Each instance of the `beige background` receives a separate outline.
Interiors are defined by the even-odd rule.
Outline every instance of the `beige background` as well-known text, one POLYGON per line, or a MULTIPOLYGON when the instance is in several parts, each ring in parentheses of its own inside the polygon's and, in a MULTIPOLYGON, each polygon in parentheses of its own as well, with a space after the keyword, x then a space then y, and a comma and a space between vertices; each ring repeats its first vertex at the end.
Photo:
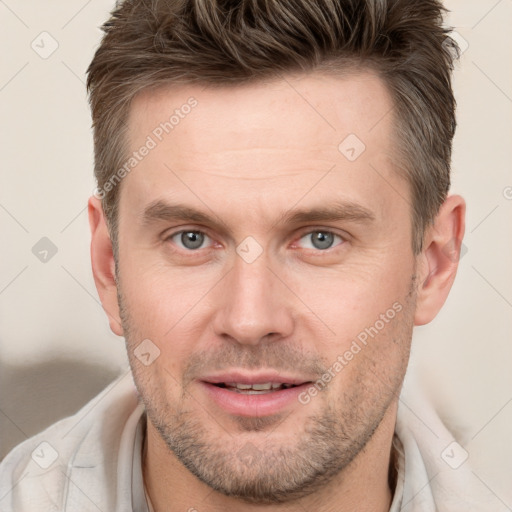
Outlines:
MULTIPOLYGON (((123 340, 111 333, 96 293, 90 267, 86 202, 93 189, 91 129, 84 83, 85 71, 101 35, 98 28, 113 5, 113 0, 55 0, 51 2, 0 0, 2 63, 0 74, 1 171, 0 214, 2 245, 0 272, 0 458, 9 448, 61 417, 73 413, 127 366, 123 340), (58 252, 44 264, 31 251, 42 237, 50 238, 58 252), (31 44, 43 54, 59 43, 53 54, 43 59, 31 44)), ((512 511, 512 444, 509 439, 512 423, 512 258, 511 220, 512 216, 512 0, 451 0, 445 3, 452 12, 447 21, 458 33, 465 50, 455 74, 455 90, 458 102, 458 130, 455 142, 453 166, 453 191, 462 194, 468 202, 466 247, 455 286, 443 311, 431 325, 416 330, 410 372, 420 376, 470 457, 475 473, 512 511)))

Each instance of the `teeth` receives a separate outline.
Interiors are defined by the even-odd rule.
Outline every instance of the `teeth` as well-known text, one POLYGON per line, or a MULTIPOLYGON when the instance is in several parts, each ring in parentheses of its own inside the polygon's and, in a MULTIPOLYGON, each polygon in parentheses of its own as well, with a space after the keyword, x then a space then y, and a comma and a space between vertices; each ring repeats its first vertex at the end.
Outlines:
POLYGON ((258 391, 269 390, 272 388, 272 383, 263 383, 261 384, 253 384, 251 388, 258 391))
POLYGON ((238 389, 244 390, 251 389, 252 387, 252 385, 248 384, 236 384, 236 383, 232 386, 235 387, 238 389))
POLYGON ((252 391, 257 392, 262 392, 281 389, 285 388, 284 389, 292 387, 292 384, 276 383, 270 382, 266 383, 252 384, 245 384, 232 382, 230 383, 226 383, 226 387, 234 389, 240 391, 251 393, 252 391))

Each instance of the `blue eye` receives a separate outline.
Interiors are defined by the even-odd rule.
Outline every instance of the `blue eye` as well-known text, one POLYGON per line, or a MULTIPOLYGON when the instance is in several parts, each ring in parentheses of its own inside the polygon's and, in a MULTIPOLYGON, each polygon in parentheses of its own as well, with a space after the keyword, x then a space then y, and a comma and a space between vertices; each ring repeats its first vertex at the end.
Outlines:
POLYGON ((181 244, 183 248, 190 250, 195 250, 201 248, 205 240, 210 238, 206 234, 200 231, 189 230, 187 231, 181 231, 170 236, 169 239, 178 239, 179 243, 175 241, 175 243, 181 244))
POLYGON ((304 248, 311 249, 325 250, 332 247, 335 239, 339 239, 343 244, 343 239, 339 236, 329 231, 317 230, 308 233, 302 237, 301 237, 300 241, 304 239, 310 241, 310 246, 304 248))
MULTIPOLYGON (((342 237, 330 231, 324 230, 316 230, 305 234, 300 239, 300 241, 306 241, 300 244, 302 248, 324 251, 338 245, 340 245, 345 241, 342 237), (336 239, 340 241, 335 244, 336 239)), ((211 246, 211 238, 202 231, 194 230, 183 230, 170 235, 167 239, 172 241, 181 248, 190 251, 194 251, 205 247, 205 242, 210 241, 211 246)))

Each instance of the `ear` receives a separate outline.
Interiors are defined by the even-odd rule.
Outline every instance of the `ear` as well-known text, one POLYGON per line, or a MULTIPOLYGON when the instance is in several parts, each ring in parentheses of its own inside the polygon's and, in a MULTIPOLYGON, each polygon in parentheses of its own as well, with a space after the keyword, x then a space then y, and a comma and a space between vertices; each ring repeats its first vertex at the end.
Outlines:
POLYGON ((424 248, 418 258, 418 274, 419 282, 415 317, 414 321, 415 325, 424 325, 433 320, 445 302, 454 281, 459 262, 461 245, 465 229, 465 213, 466 207, 464 199, 456 194, 447 198, 441 207, 433 226, 427 229, 424 239, 424 248))
POLYGON ((118 336, 122 336, 123 334, 119 312, 119 306, 117 296, 117 284, 115 278, 115 263, 111 241, 101 202, 98 198, 93 195, 88 199, 88 212, 91 235, 91 257, 92 269, 96 287, 103 307, 108 317, 111 330, 118 336))

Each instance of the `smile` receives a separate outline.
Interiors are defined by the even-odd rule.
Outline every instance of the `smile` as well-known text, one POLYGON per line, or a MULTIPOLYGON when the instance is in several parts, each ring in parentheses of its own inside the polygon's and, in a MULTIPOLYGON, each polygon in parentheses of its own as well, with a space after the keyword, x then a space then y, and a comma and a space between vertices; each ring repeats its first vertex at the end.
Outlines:
POLYGON ((235 392, 247 394, 262 394, 274 392, 279 390, 286 389, 296 386, 294 384, 280 383, 269 382, 267 383, 252 384, 238 383, 223 383, 215 384, 219 387, 227 389, 235 392))
POLYGON ((248 373, 244 371, 231 371, 219 375, 209 376, 198 382, 201 392, 205 394, 206 402, 213 405, 217 409, 230 415, 249 417, 262 417, 277 414, 301 405, 297 396, 311 385, 312 380, 290 375, 282 375, 275 371, 270 371, 255 373, 248 373))

